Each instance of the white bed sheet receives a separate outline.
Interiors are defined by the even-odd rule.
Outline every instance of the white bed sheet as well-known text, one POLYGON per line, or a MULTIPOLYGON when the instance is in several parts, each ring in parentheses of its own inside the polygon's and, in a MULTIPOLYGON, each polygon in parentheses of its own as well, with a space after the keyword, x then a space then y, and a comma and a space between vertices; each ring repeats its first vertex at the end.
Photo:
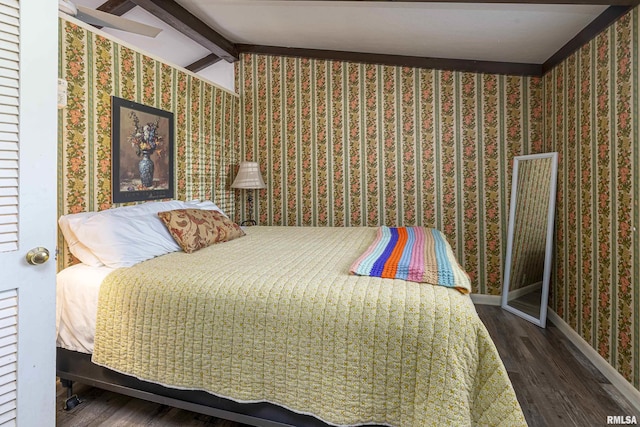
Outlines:
POLYGON ((104 266, 95 267, 82 264, 78 264, 60 271, 57 275, 56 310, 57 346, 70 350, 89 354, 93 352, 98 298, 100 286, 104 278, 115 269, 104 266))

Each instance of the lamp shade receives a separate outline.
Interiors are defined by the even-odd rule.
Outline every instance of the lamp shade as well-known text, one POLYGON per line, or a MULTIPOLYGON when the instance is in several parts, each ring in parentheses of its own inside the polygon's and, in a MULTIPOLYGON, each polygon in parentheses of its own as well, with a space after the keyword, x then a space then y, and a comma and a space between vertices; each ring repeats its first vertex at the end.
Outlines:
POLYGON ((261 175, 259 165, 257 162, 246 162, 240 162, 240 166, 236 177, 231 186, 232 188, 247 189, 259 189, 266 188, 266 186, 261 175))

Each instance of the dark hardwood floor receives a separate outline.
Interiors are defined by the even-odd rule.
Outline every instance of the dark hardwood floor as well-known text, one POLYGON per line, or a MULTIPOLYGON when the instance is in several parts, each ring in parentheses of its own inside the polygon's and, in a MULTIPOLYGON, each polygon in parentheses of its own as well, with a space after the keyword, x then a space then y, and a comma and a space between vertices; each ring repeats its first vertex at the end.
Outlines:
MULTIPOLYGON (((547 329, 542 329, 494 306, 477 305, 477 310, 495 342, 513 384, 527 420, 530 426, 578 427, 607 425, 607 416, 635 416, 640 423, 640 414, 609 382, 564 336, 553 324, 549 323, 547 329)), ((74 391, 84 400, 82 404, 70 411, 62 410, 66 392, 58 382, 57 411, 57 425, 63 427, 72 426, 186 426, 238 427, 243 425, 128 397, 78 384, 74 385, 74 391)))
POLYGON ((635 416, 640 423, 640 415, 630 403, 552 323, 547 322, 547 328, 543 329, 495 306, 476 305, 477 310, 494 341, 509 375, 529 426, 607 426, 607 416, 635 416))

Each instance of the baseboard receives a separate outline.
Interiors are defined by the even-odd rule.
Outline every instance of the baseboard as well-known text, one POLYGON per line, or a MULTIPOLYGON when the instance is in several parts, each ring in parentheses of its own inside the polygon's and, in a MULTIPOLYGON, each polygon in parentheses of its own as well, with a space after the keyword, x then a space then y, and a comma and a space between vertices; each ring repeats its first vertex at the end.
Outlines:
POLYGON ((501 296, 497 295, 475 294, 471 294, 471 299, 474 304, 486 305, 497 306, 501 306, 501 296))
POLYGON ((611 383, 620 393, 626 397, 636 410, 640 411, 640 391, 634 387, 590 345, 553 310, 548 309, 548 318, 587 358, 611 383))

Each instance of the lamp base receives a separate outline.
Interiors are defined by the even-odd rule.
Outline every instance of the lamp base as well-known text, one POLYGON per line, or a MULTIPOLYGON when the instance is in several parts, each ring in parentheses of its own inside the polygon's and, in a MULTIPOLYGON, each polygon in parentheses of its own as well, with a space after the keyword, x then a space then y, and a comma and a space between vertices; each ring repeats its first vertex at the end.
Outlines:
POLYGON ((247 200, 248 204, 249 218, 248 220, 244 220, 241 224, 241 226, 245 226, 245 225, 249 226, 251 225, 256 226, 257 222, 256 221, 252 219, 253 213, 253 196, 252 198, 253 189, 252 189, 247 192, 247 200))

